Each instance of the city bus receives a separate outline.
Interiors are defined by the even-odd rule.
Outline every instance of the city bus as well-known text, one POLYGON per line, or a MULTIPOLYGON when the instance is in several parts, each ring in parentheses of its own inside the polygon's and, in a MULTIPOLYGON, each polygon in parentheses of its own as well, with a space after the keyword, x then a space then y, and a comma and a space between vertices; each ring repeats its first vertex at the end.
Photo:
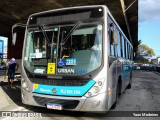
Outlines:
POLYGON ((132 45, 119 26, 108 9, 106 5, 95 5, 91 6, 84 6, 64 8, 47 11, 33 14, 29 16, 26 27, 24 41, 22 58, 21 85, 21 92, 22 102, 25 104, 34 106, 45 107, 48 109, 93 112, 106 112, 111 108, 115 108, 120 95, 126 88, 131 88, 132 80, 132 53, 133 49, 132 45))

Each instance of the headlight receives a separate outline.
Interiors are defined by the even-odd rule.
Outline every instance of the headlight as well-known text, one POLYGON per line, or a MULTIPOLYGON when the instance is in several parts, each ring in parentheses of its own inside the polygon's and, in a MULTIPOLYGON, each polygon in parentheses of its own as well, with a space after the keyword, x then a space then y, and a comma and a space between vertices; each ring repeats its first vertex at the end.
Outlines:
POLYGON ((94 96, 98 94, 103 85, 103 83, 104 79, 100 79, 102 80, 97 81, 93 87, 85 94, 86 97, 90 97, 94 96))
POLYGON ((28 92, 31 92, 31 90, 28 85, 25 81, 26 80, 22 78, 22 82, 21 85, 22 89, 28 92))
POLYGON ((99 92, 99 90, 98 86, 94 86, 93 89, 93 93, 95 93, 95 94, 99 92))
POLYGON ((27 87, 27 83, 26 82, 22 82, 22 88, 26 88, 27 87))

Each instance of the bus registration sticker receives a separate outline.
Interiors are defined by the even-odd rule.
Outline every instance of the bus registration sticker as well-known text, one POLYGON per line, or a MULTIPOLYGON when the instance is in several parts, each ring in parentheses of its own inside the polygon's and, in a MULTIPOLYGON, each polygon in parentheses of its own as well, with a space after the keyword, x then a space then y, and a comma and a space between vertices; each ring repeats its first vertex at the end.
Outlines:
POLYGON ((48 63, 47 75, 48 74, 55 74, 55 63, 48 63))
POLYGON ((58 104, 54 104, 48 103, 47 106, 48 109, 61 110, 62 110, 62 105, 58 104))

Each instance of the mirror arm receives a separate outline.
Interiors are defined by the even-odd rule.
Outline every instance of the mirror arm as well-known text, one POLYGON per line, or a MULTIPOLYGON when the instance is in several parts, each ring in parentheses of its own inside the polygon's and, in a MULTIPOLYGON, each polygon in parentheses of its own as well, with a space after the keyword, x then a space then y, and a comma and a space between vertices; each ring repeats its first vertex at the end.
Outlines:
POLYGON ((13 36, 13 32, 14 28, 19 27, 26 27, 26 24, 18 23, 17 23, 13 25, 12 28, 12 34, 13 36))
MULTIPOLYGON (((12 41, 13 43, 14 35, 13 36, 14 33, 14 29, 17 27, 26 27, 26 24, 18 23, 17 23, 13 25, 12 28, 12 41)), ((15 37, 15 39, 16 39, 16 38, 15 37)))

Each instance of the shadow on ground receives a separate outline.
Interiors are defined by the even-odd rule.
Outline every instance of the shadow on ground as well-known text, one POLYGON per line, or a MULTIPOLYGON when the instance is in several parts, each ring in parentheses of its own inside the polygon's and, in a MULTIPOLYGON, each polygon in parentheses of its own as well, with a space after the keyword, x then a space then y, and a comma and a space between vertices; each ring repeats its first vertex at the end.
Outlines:
MULTIPOLYGON (((12 101, 19 106, 24 106, 21 101, 21 84, 20 86, 21 83, 19 79, 15 80, 13 83, 13 87, 8 86, 7 80, 1 81, 0 80, 0 85, 3 90, 8 96, 11 100, 12 101)), ((2 80, 2 77, 1 78, 2 80)))

